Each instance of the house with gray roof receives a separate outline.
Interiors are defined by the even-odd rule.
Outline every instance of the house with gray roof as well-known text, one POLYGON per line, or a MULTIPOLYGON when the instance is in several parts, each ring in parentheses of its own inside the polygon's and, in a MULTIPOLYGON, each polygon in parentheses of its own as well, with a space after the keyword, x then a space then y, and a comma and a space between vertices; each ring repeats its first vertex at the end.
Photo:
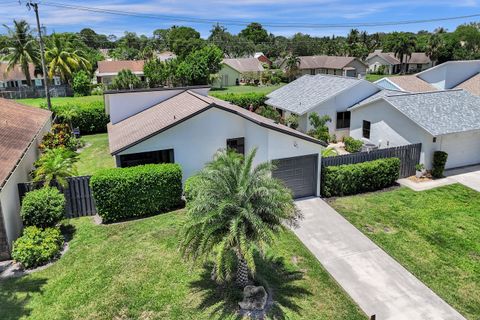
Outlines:
POLYGON ((381 88, 365 80, 348 77, 317 74, 319 75, 305 75, 290 83, 268 94, 266 104, 278 109, 283 116, 294 114, 299 116, 299 124, 298 131, 307 132, 312 128, 310 124, 309 117, 310 113, 318 113, 320 116, 327 115, 333 120, 328 124, 330 134, 334 134, 339 138, 344 136, 348 136, 350 125, 350 113, 347 109, 381 91, 381 88))
POLYGON ((225 87, 239 85, 248 82, 257 80, 259 83, 261 79, 261 74, 265 71, 263 64, 260 57, 251 57, 249 58, 240 58, 224 59, 221 64, 221 68, 218 74, 217 78, 214 82, 213 87, 225 87))
MULTIPOLYGON (((394 53, 390 52, 382 52, 382 50, 376 50, 369 54, 365 61, 368 65, 368 72, 379 72, 382 68, 384 73, 389 75, 394 74, 401 72, 402 63, 398 57, 394 53)), ((423 52, 414 52, 410 56, 406 58, 406 72, 411 73, 420 72, 432 67, 433 64, 429 57, 423 52)))
MULTIPOLYGON (((298 66, 299 72, 299 76, 306 75, 326 74, 352 77, 356 77, 365 75, 368 66, 358 58, 352 57, 319 55, 317 56, 302 56, 298 57, 300 61, 298 66)), ((280 66, 281 69, 285 70, 287 66, 286 63, 288 59, 284 59, 280 66)))
POLYGON ((413 93, 386 91, 350 108, 351 116, 350 136, 377 145, 380 149, 417 143, 422 143, 421 162, 430 170, 434 151, 440 150, 448 153, 446 168, 453 168, 476 164, 480 164, 480 98, 462 89, 441 90, 419 93, 413 93))

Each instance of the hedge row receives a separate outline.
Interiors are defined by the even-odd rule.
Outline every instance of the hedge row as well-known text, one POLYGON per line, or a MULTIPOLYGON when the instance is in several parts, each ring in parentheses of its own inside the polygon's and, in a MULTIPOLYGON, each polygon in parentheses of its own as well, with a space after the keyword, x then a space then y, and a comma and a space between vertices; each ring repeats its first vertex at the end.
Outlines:
POLYGON ((115 168, 103 170, 92 176, 90 183, 98 213, 106 223, 165 212, 177 207, 181 204, 182 186, 182 174, 180 166, 176 164, 151 164, 147 165, 125 168, 115 168))
POLYGON ((252 93, 221 93, 221 91, 211 91, 209 94, 219 99, 227 101, 244 108, 248 108, 252 104, 255 109, 261 106, 265 105, 265 101, 267 100, 266 94, 264 93, 250 92, 252 93))
POLYGON ((322 186, 321 193, 323 197, 341 196, 350 195, 365 192, 378 190, 393 185, 399 177, 400 165, 400 160, 397 158, 385 158, 361 163, 336 166, 330 166, 322 168, 322 186))

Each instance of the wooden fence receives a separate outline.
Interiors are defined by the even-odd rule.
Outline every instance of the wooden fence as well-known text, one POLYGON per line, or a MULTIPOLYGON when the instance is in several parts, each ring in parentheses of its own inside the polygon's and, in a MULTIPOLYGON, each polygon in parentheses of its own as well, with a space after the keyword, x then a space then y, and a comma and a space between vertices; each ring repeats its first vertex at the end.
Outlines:
MULTIPOLYGON (((68 187, 64 189, 60 187, 59 189, 63 192, 66 200, 66 210, 65 214, 67 218, 70 218, 86 216, 91 216, 96 214, 96 207, 89 184, 90 176, 81 176, 77 177, 68 178, 68 187)), ((28 183, 22 183, 18 184, 18 189, 21 202, 27 192, 40 188, 43 184, 30 182, 28 183)))
POLYGON ((384 158, 399 158, 401 162, 400 169, 400 178, 403 178, 415 175, 415 165, 419 163, 421 151, 421 143, 409 145, 375 150, 368 152, 361 152, 344 155, 329 157, 322 157, 322 167, 335 166, 339 165, 359 163, 384 158))

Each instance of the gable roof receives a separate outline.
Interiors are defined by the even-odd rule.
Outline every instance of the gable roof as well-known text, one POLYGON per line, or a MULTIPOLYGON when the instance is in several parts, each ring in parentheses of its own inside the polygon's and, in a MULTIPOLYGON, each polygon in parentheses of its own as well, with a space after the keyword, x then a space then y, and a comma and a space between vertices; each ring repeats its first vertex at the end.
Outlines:
POLYGON ((208 96, 203 96, 189 90, 185 90, 175 96, 121 121, 115 124, 109 123, 108 127, 110 151, 113 156, 143 141, 175 126, 213 107, 229 112, 233 113, 258 125, 306 140, 312 142, 323 145, 324 143, 289 127, 281 124, 276 123, 272 120, 264 117, 240 107, 218 99, 208 96))
POLYGON ((380 57, 380 58, 389 63, 393 65, 397 65, 400 64, 400 60, 395 57, 396 56, 388 53, 381 52, 383 51, 381 50, 375 50, 374 52, 369 54, 366 59, 367 61, 371 59, 376 56, 380 57))
MULTIPOLYGON (((383 52, 380 50, 375 50, 374 52, 369 54, 366 60, 368 60, 376 56, 380 57, 381 58, 387 62, 393 65, 397 65, 401 64, 401 60, 397 58, 393 52, 383 52)), ((430 59, 425 53, 421 52, 413 52, 410 57, 407 61, 407 63, 412 64, 425 64, 432 63, 430 59)))
POLYGON ((407 93, 402 91, 387 89, 383 89, 359 102, 348 109, 348 110, 352 110, 356 108, 358 106, 364 105, 376 100, 387 96, 394 95, 409 94, 407 93))
POLYGON ((256 58, 236 58, 232 59, 225 59, 221 62, 229 66, 235 70, 241 73, 246 72, 260 72, 264 71, 264 69, 261 62, 256 58))
POLYGON ((40 108, 36 108, 22 105, 11 100, 0 98, 0 189, 1 189, 11 173, 39 131, 51 117, 51 112, 40 108))
POLYGON ((457 89, 463 89, 469 92, 474 95, 479 96, 480 96, 480 72, 472 77, 466 80, 455 87, 457 89))
POLYGON ((319 55, 317 56, 300 56, 299 58, 300 60, 299 69, 318 69, 322 68, 331 69, 342 69, 346 67, 350 63, 355 60, 361 61, 354 57, 337 56, 333 56, 319 55))
POLYGON ((320 74, 316 75, 305 75, 286 85, 268 94, 266 104, 301 115, 307 112, 317 106, 321 103, 335 96, 346 89, 354 86, 365 80, 355 78, 320 74))
MULTIPOLYGON (((398 76, 389 77, 386 79, 396 85, 400 89, 405 91, 414 92, 421 92, 437 90, 438 89, 427 82, 421 79, 415 75, 404 75, 398 76)), ((383 78, 376 82, 377 84, 381 80, 386 78, 383 78)))
POLYGON ((98 67, 96 71, 96 76, 109 75, 114 75, 118 74, 121 70, 126 69, 130 70, 134 73, 142 73, 143 75, 144 60, 126 60, 110 61, 104 60, 98 62, 98 67))
MULTIPOLYGON (((9 71, 7 71, 8 63, 6 62, 0 62, 0 81, 5 82, 15 80, 26 80, 25 74, 23 72, 20 66, 21 65, 16 65, 9 71)), ((31 79, 35 79, 35 66, 33 63, 29 63, 29 71, 31 79)))

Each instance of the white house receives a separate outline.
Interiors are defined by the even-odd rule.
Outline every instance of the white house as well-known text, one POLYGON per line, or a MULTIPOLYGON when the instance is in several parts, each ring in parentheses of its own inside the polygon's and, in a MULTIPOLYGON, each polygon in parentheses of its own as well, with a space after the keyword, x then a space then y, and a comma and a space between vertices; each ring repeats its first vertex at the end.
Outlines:
POLYGON ((365 80, 348 77, 325 75, 318 74, 314 76, 310 75, 305 75, 267 95, 268 99, 266 104, 279 109, 284 116, 288 114, 295 114, 299 116, 299 124, 298 131, 307 132, 312 128, 310 124, 309 117, 310 113, 316 113, 321 116, 326 115, 330 116, 332 122, 328 123, 330 134, 334 134, 339 138, 349 135, 350 123, 350 112, 348 108, 380 91, 380 87, 365 80))
MULTIPOLYGON (((392 52, 382 52, 382 50, 375 50, 374 52, 369 54, 365 61, 368 65, 369 72, 376 72, 383 68, 385 74, 395 74, 400 72, 402 67, 401 62, 392 52)), ((432 67, 433 64, 429 57, 423 52, 415 52, 410 55, 406 60, 406 72, 411 73, 420 72, 432 67)))
POLYGON ((476 164, 480 163, 480 98, 460 89, 455 90, 439 91, 420 93, 412 93, 385 91, 380 94, 350 108, 351 116, 351 122, 350 135, 354 138, 378 145, 381 148, 385 148, 422 142, 421 161, 430 170, 434 151, 440 150, 448 153, 446 168, 452 168, 476 164))
POLYGON ((113 79, 117 76, 120 71, 125 69, 132 71, 132 73, 136 75, 143 81, 145 80, 144 75, 143 69, 145 61, 143 60, 104 60, 98 62, 98 67, 95 73, 97 83, 102 83, 108 85, 112 83, 113 79))
POLYGON ((202 169, 219 149, 231 148, 240 153, 245 153, 257 147, 256 163, 275 160, 277 165, 274 175, 285 182, 292 190, 296 197, 319 195, 319 174, 321 151, 323 143, 307 135, 242 108, 212 97, 207 96, 209 88, 201 87, 171 89, 109 92, 105 94, 106 107, 112 121, 108 126, 110 152, 115 158, 117 167, 123 167, 148 163, 178 163, 182 166, 184 180, 202 169))
POLYGON ((264 55, 258 57, 244 58, 240 58, 224 59, 221 64, 221 68, 218 74, 218 78, 214 82, 214 87, 223 87, 239 85, 246 82, 250 78, 257 78, 258 81, 260 81, 261 74, 265 71, 261 59, 264 55))
POLYGON ((44 134, 49 131, 51 124, 51 112, 38 108, 29 107, 15 103, 13 100, 0 99, 0 219, 0 260, 8 259, 12 243, 20 235, 22 228, 22 221, 20 215, 20 203, 18 191, 18 183, 23 183, 30 180, 29 175, 33 167, 33 163, 38 159, 39 153, 38 146, 44 134))
MULTIPOLYGON (((305 75, 328 74, 341 76, 356 77, 365 75, 368 66, 357 58, 353 57, 317 55, 319 56, 302 56, 298 57, 300 61, 298 68, 300 76, 305 75)), ((280 66, 280 68, 285 70, 287 66, 287 59, 284 59, 280 66)))

